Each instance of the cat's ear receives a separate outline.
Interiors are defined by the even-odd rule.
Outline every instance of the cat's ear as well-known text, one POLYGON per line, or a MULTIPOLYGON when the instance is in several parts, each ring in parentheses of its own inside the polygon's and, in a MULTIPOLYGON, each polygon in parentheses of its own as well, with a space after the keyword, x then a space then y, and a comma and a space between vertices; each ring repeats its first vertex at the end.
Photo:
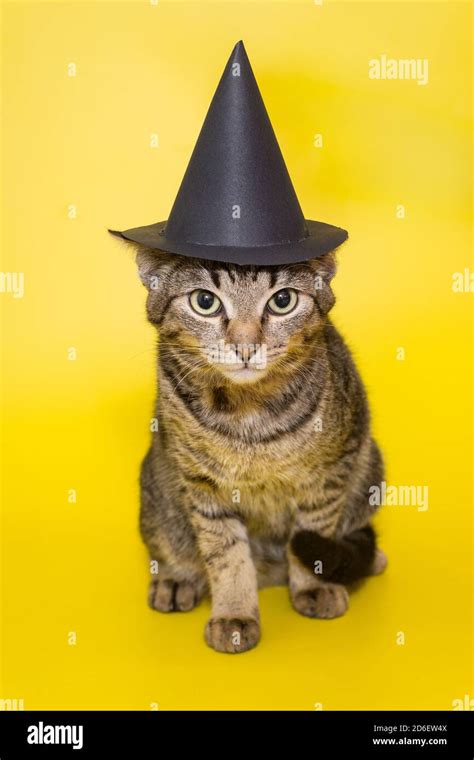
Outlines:
POLYGON ((163 260, 160 256, 160 252, 139 246, 135 246, 136 252, 136 262, 140 279, 143 284, 149 290, 157 290, 159 285, 162 274, 160 271, 163 266, 163 260))
POLYGON ((171 259, 170 255, 159 250, 148 248, 140 244, 130 241, 125 241, 135 254, 136 263, 140 280, 149 292, 158 290, 168 270, 171 259))
POLYGON ((309 262, 314 274, 314 284, 318 305, 323 313, 327 314, 333 306, 335 302, 335 297, 330 285, 333 278, 336 273, 337 268, 336 263, 335 252, 332 251, 319 258, 314 259, 309 262))
POLYGON ((157 290, 161 279, 163 275, 163 268, 167 259, 167 254, 161 252, 161 251, 148 248, 140 244, 121 237, 122 244, 125 244, 128 249, 135 255, 139 278, 148 291, 157 290))

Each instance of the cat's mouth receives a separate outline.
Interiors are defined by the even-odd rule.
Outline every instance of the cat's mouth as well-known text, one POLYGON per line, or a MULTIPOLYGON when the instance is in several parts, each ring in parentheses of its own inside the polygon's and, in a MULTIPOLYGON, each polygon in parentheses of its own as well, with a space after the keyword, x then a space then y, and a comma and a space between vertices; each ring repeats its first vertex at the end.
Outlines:
POLYGON ((236 346, 221 341, 214 346, 202 347, 202 351, 210 364, 230 381, 241 384, 257 382, 267 375, 268 371, 285 365, 285 356, 287 352, 287 346, 281 345, 268 347, 267 344, 240 344, 236 346))
POLYGON ((264 374, 268 364, 267 344, 228 344, 221 340, 217 344, 204 347, 203 352, 210 364, 231 380, 239 383, 256 381, 264 374))

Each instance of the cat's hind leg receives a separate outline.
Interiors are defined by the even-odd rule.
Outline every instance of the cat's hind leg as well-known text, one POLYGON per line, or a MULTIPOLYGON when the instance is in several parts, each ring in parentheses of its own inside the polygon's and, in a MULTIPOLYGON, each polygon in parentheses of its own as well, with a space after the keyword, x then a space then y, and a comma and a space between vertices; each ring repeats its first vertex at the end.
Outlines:
POLYGON ((326 582, 321 579, 301 563, 290 549, 289 554, 289 586, 291 602, 295 610, 303 616, 315 618, 330 619, 341 616, 347 611, 349 603, 349 595, 344 585, 338 583, 326 582))
POLYGON ((312 617, 331 618, 344 614, 348 607, 349 596, 346 587, 365 577, 383 572, 387 564, 386 554, 376 547, 375 533, 369 524, 337 540, 308 530, 300 531, 293 536, 289 551, 290 575, 290 593, 293 605, 297 611, 304 615, 312 617))
POLYGON ((384 551, 377 547, 375 552, 375 556, 371 567, 370 574, 373 575, 378 575, 384 572, 387 566, 388 562, 387 556, 384 551))

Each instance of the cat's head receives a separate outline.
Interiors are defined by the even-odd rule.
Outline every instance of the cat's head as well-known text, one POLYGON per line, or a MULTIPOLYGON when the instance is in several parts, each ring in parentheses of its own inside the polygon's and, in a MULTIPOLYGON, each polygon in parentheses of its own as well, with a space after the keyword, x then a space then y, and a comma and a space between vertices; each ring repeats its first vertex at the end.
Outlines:
POLYGON ((322 328, 335 299, 329 284, 336 271, 334 253, 303 263, 281 266, 240 266, 179 256, 135 246, 140 277, 148 290, 147 313, 149 321, 159 328, 160 350, 185 357, 188 362, 215 377, 237 383, 257 382, 299 360, 322 328))

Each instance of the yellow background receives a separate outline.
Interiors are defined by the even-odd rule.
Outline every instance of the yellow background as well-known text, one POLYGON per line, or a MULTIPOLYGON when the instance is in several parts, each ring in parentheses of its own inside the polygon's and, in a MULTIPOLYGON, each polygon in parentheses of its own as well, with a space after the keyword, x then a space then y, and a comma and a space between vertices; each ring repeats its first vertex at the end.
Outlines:
POLYGON ((453 700, 474 694, 471 678, 472 604, 471 541, 471 293, 452 293, 452 274, 470 266, 470 3, 323 3, 187 3, 146 2, 3 2, 3 271, 25 272, 25 298, 1 294, 4 321, 3 677, 0 698, 24 699, 25 708, 148 709, 239 708, 306 709, 426 708, 451 709, 453 700), (202 631, 209 612, 208 601, 189 614, 163 616, 146 608, 147 558, 137 533, 139 463, 147 447, 155 386, 154 333, 144 317, 144 294, 128 251, 106 233, 106 226, 124 228, 166 219, 221 72, 236 40, 244 41, 306 216, 347 227, 351 238, 341 254, 334 319, 352 347, 368 389, 376 434, 385 454, 390 485, 429 485, 429 509, 387 506, 376 520, 382 547, 389 553, 390 569, 352 595, 349 614, 332 622, 304 619, 292 611, 285 588, 260 592, 264 636, 258 649, 232 658, 206 648, 202 631), (368 80, 368 60, 383 55, 429 59, 429 82, 368 80), (395 217, 398 203, 406 206, 405 220, 395 217), (68 503, 68 489, 77 489, 77 504, 68 503), (323 149, 312 145, 317 133, 323 134, 323 149), (76 63, 77 77, 66 75, 69 63, 76 63), (77 219, 67 218, 70 204, 77 206, 77 219), (68 645, 68 632, 77 632, 77 645, 68 645), (158 133, 159 148, 149 147, 152 133, 158 133), (67 360, 70 347, 77 349, 77 361, 67 360), (405 633, 405 645, 397 645, 397 633, 405 633))

